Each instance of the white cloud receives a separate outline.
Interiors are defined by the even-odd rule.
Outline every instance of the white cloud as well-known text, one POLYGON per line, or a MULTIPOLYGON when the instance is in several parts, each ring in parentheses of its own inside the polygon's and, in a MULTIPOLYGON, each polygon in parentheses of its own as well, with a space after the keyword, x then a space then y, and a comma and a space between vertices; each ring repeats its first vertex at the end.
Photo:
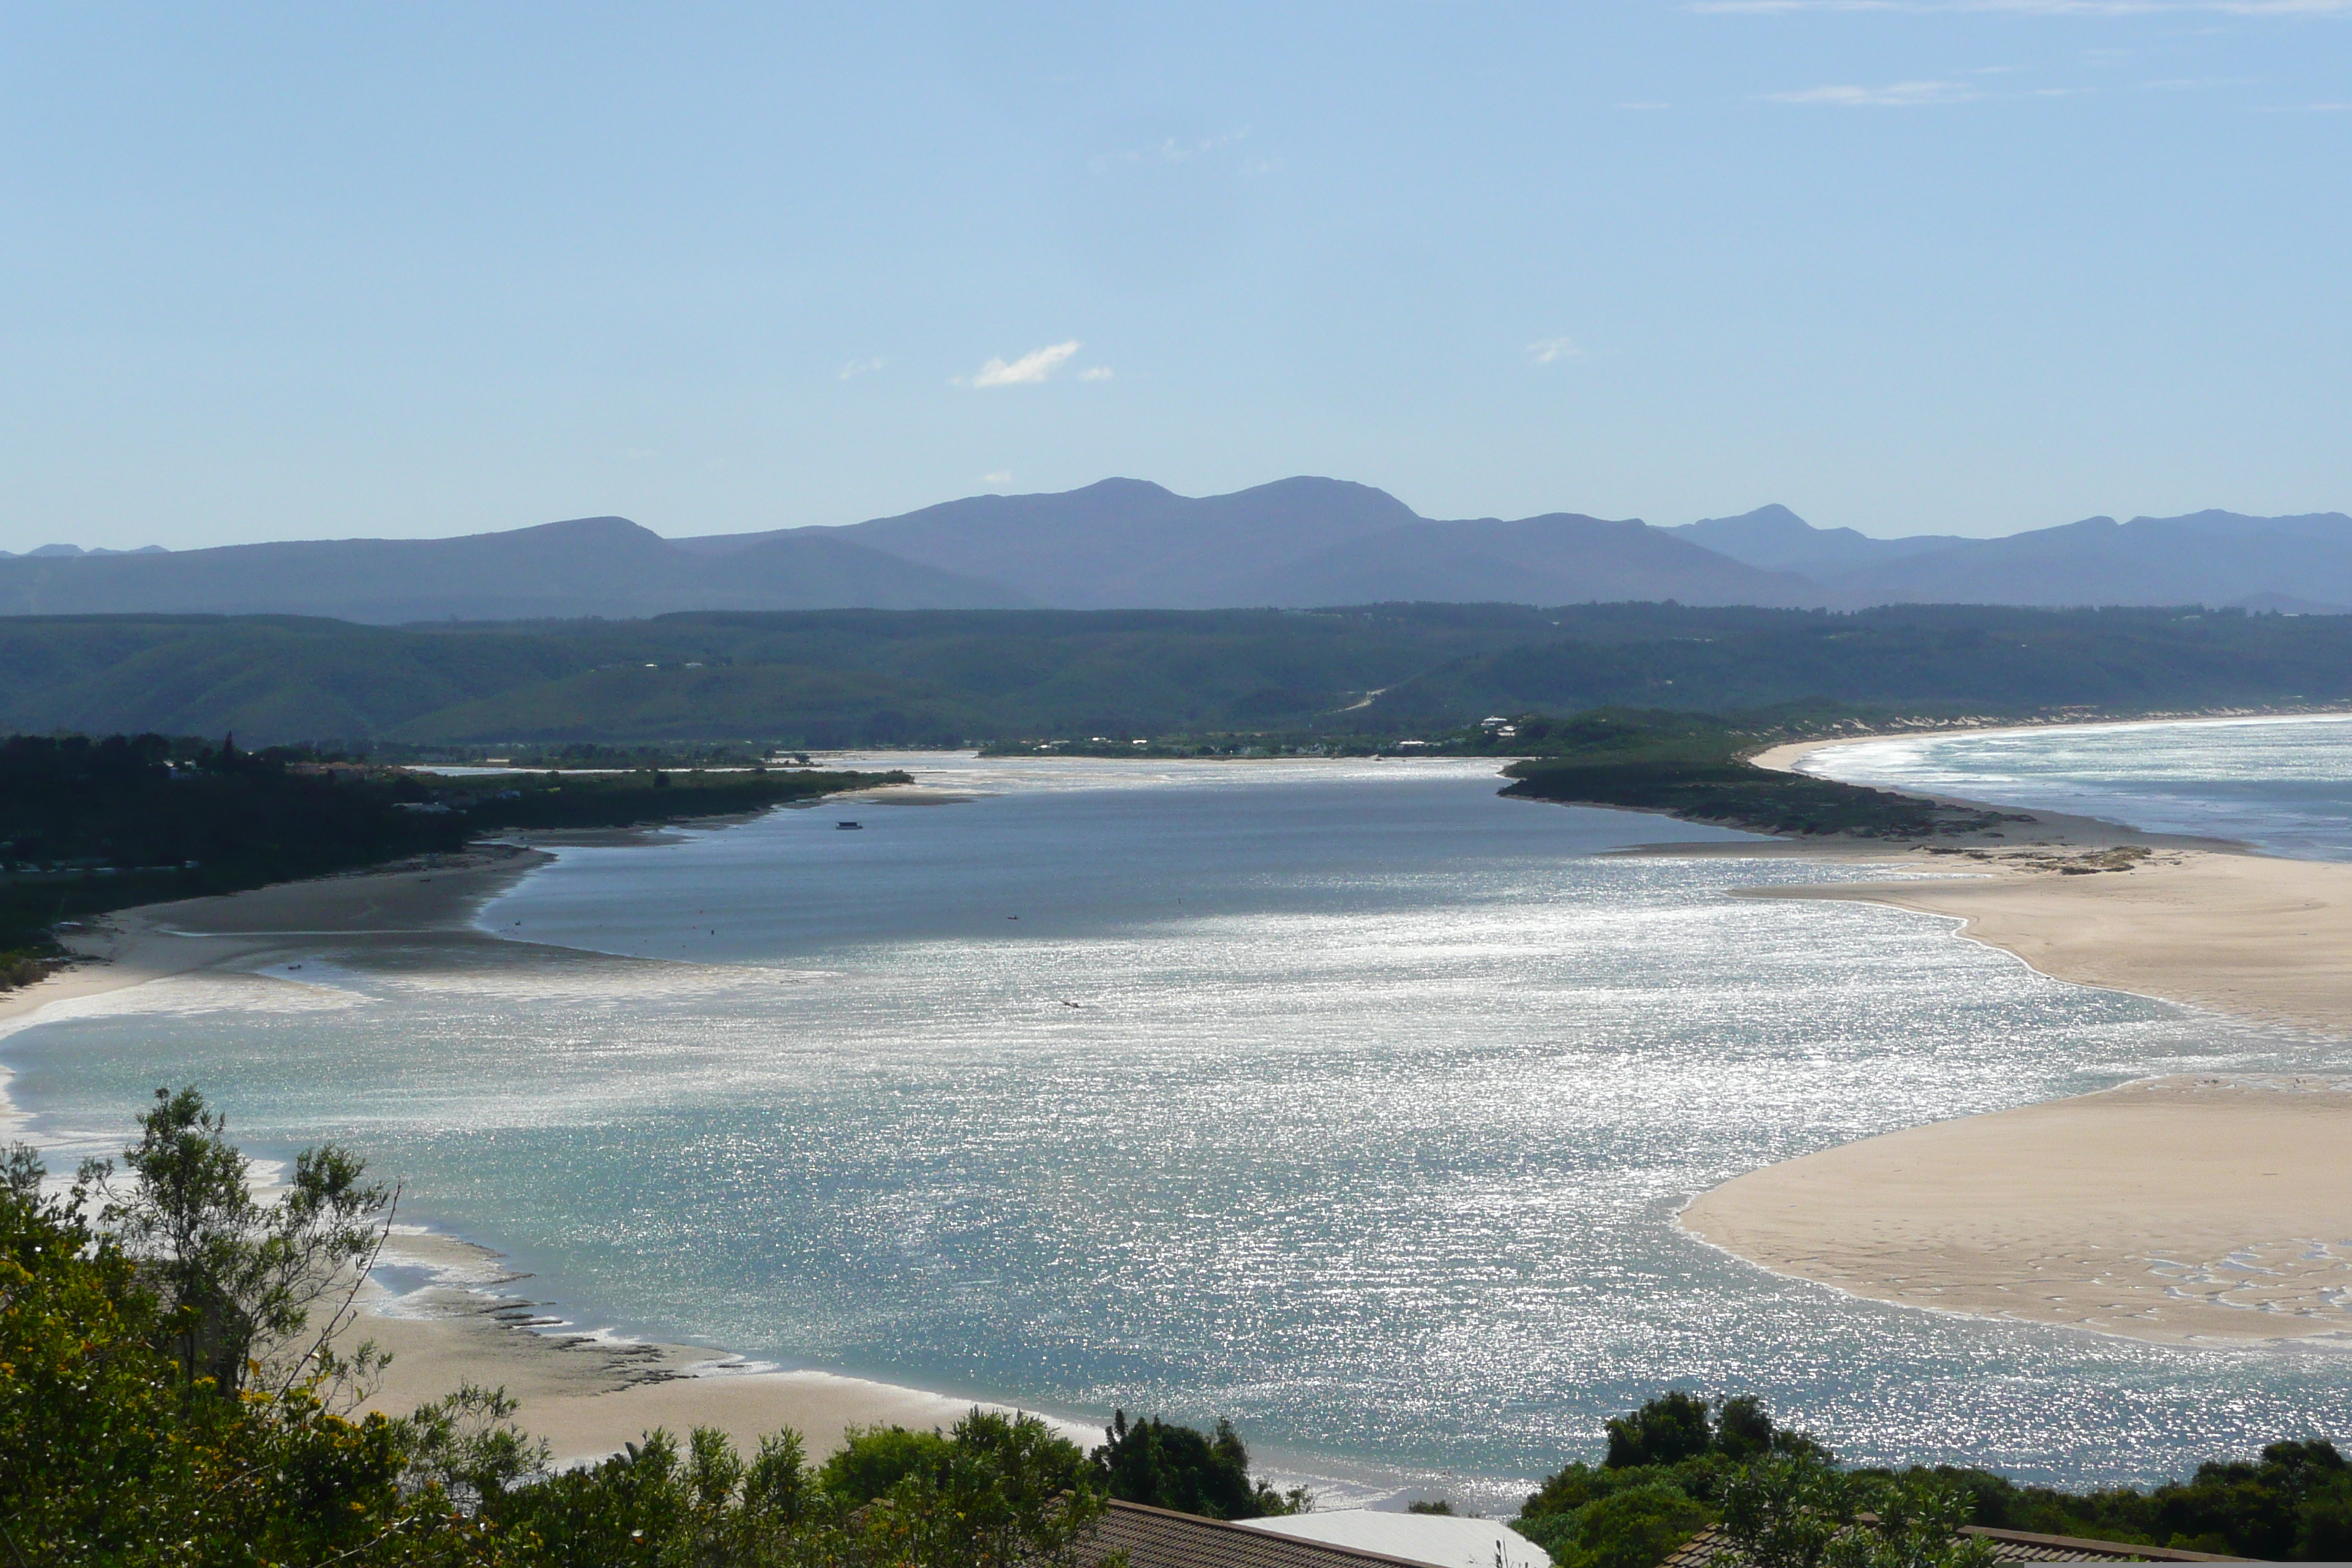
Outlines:
POLYGON ((1631 101, 1617 103, 1614 107, 1621 110, 1652 111, 1671 110, 1674 106, 1669 101, 1631 101))
POLYGON ((1539 365, 1549 364, 1563 360, 1581 358, 1584 352, 1570 338, 1555 337, 1529 342, 1523 351, 1532 363, 1539 365))
POLYGON ((1012 482, 1013 476, 1010 470, 1001 470, 989 473, 982 477, 983 484, 992 487, 1007 486, 1012 482))
POLYGON ((1081 343, 1075 340, 1037 349, 1008 363, 1001 358, 992 358, 971 378, 953 378, 955 384, 978 389, 1016 384, 1042 383, 1079 350, 1081 343))
POLYGON ((885 357, 873 357, 866 359, 853 360, 844 363, 837 375, 838 380, 846 381, 861 375, 878 372, 886 368, 889 362, 885 357))
POLYGON ((1771 101, 1791 104, 1849 107, 1907 107, 1969 102, 1981 96, 1976 90, 1961 83, 1936 80, 1898 82, 1877 88, 1851 85, 1838 85, 1764 95, 1771 101))
POLYGON ((1244 141, 1250 133, 1244 129, 1209 137, 1194 139, 1165 138, 1155 143, 1114 153, 1100 154, 1088 159, 1088 166, 1094 173, 1102 173, 1117 165, 1139 163, 1182 164, 1220 152, 1244 141))
POLYGON ((1101 382, 1112 379, 1114 374, 1111 368, 1107 366, 1091 366, 1079 372, 1079 380, 1086 382, 1101 382))

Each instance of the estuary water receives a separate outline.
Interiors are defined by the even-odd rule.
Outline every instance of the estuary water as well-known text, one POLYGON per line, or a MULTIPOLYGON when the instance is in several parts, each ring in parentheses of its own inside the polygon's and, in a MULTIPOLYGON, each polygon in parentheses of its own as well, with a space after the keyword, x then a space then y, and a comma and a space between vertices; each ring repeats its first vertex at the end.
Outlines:
POLYGON ((2032 806, 2116 821, 2146 830, 2232 839, 2299 858, 2352 859, 2352 713, 2104 724, 1882 738, 1826 748, 1802 760, 1801 770, 1839 780, 1962 796, 1998 805, 2032 806))
POLYGON ((1737 900, 1737 887, 1869 874, 1784 859, 1608 855, 1630 844, 1741 838, 1647 816, 1498 799, 1490 765, 1444 763, 1109 763, 887 758, 964 798, 940 805, 829 804, 636 847, 570 849, 481 911, 481 925, 517 941, 514 963, 338 953, 328 938, 298 972, 177 979, 57 1008, 0 1042, 35 1132, 69 1149, 119 1142, 130 1110, 159 1081, 202 1084, 257 1150, 337 1138, 408 1183, 408 1215, 509 1251, 571 1320, 1092 1419, 1120 1406, 1197 1423, 1229 1415, 1276 1469, 1369 1488, 1436 1482, 1493 1511, 1564 1459, 1595 1453, 1601 1420, 1670 1386, 1757 1394, 1852 1458, 1957 1458, 2051 1479, 2147 1479, 2220 1451, 2352 1425, 2352 1362, 2328 1350, 2193 1352, 1894 1308, 1772 1276, 1689 1239, 1671 1217, 1695 1194, 1756 1165, 1884 1131, 2186 1069, 2324 1070, 2339 1048, 2044 978, 1930 918, 1868 906, 1737 900))

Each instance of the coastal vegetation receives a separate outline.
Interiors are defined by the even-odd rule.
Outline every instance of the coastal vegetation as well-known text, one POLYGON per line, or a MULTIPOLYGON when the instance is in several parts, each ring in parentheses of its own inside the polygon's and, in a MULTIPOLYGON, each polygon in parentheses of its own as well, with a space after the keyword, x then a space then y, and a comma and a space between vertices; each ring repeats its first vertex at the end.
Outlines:
POLYGON ((1228 1421, 1221 1419, 1210 1434, 1150 1416, 1130 1424, 1123 1410, 1116 1412, 1103 1445, 1093 1452, 1092 1464, 1097 1480, 1108 1495, 1119 1500, 1227 1521, 1295 1514, 1311 1509, 1312 1498, 1303 1488, 1279 1491, 1264 1479, 1252 1476, 1246 1447, 1228 1421))
POLYGON ((908 779, 906 774, 762 768, 729 772, 642 767, 604 774, 559 772, 448 777, 351 762, 309 749, 242 750, 228 737, 217 743, 147 734, 105 737, 13 735, 0 740, 0 984, 37 978, 54 950, 48 933, 57 921, 142 903, 214 894, 461 848, 474 837, 511 828, 602 827, 752 811, 845 789, 908 779))
POLYGON ((1700 1529, 1720 1524, 1750 1561, 1805 1568, 1839 1560, 1820 1523, 1843 1527, 1867 1514, 1885 1526, 1855 1540, 1874 1550, 1908 1531, 1948 1537, 1960 1525, 2086 1538, 2279 1561, 2340 1560, 2352 1554, 2352 1468, 2330 1441, 2307 1437, 2271 1443, 2254 1458, 2202 1463, 2189 1479, 2146 1489, 2107 1488, 2079 1493, 2023 1485, 1983 1468, 1952 1466, 1844 1467, 1815 1437, 1776 1425, 1751 1396, 1711 1403, 1677 1390, 1608 1424, 1609 1448, 1601 1460, 1566 1465, 1527 1499, 1515 1526, 1547 1548, 1562 1568, 1649 1568, 1700 1529), (1813 1522, 1799 1531, 1788 1517, 1797 1505, 1813 1522))
POLYGON ((1653 710, 1601 710, 1559 719, 1523 713, 1507 726, 1514 735, 1464 735, 1447 749, 1470 752, 1507 747, 1520 754, 1502 771, 1514 781, 1500 793, 1513 797, 1662 812, 1685 819, 1783 835, 1909 838, 1992 833, 2017 815, 1940 803, 1908 795, 1758 766, 1748 757, 1771 743, 1821 732, 1835 723, 1817 707, 1717 717, 1653 710))
POLYGON ((474 747, 718 741, 797 749, 1287 733, 1379 743, 1496 714, 1625 706, 1721 713, 1814 700, 1901 715, 2034 717, 2083 709, 2109 713, 2334 704, 2352 700, 2352 616, 2146 608, 2071 610, 1917 605, 1842 613, 1629 603, 1538 608, 1514 605, 1381 605, 1320 610, 698 612, 619 622, 436 623, 394 628, 296 616, 77 616, 0 619, 0 729, 243 733, 258 742, 474 747))

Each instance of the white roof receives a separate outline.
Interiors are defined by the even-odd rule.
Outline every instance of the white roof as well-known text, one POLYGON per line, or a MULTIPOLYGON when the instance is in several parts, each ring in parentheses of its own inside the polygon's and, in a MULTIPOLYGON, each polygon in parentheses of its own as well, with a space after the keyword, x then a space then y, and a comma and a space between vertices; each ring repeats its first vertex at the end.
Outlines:
POLYGON ((1402 1558, 1440 1568, 1552 1568, 1549 1555, 1531 1541, 1499 1522, 1487 1520, 1355 1509, 1234 1521, 1245 1528, 1402 1558))

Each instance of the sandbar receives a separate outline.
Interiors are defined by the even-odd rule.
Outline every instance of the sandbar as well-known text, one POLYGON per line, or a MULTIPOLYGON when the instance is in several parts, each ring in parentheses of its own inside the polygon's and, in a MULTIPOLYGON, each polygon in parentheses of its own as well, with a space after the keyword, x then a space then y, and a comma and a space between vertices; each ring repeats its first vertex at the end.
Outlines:
POLYGON ((2352 1091, 2333 1080, 2192 1077, 2148 1080, 2088 1095, 1906 1130, 1782 1163, 1738 1178, 1695 1199, 1681 1217, 1691 1233, 1764 1267, 1879 1300, 2181 1343, 2352 1339, 2352 1091))
MULTIPOLYGON (((1680 1216, 1689 1232, 1766 1268, 1877 1300, 2185 1343, 2335 1338, 2352 1330, 2352 1051, 2346 1079, 2167 1078, 2035 1106, 1918 1127, 1764 1168, 1697 1196, 1680 1216)), ((1741 897, 1870 901, 1954 919, 1956 934, 2011 952, 2042 973, 2342 1040, 2352 1034, 2352 865, 2278 858, 2210 842, 2151 835, 2085 818, 2036 813, 2004 838, 1929 846, 1843 847, 1903 873, 1884 881, 1743 889, 1741 897)), ((1757 761, 1787 768, 1816 743, 1778 748, 1757 761)))

